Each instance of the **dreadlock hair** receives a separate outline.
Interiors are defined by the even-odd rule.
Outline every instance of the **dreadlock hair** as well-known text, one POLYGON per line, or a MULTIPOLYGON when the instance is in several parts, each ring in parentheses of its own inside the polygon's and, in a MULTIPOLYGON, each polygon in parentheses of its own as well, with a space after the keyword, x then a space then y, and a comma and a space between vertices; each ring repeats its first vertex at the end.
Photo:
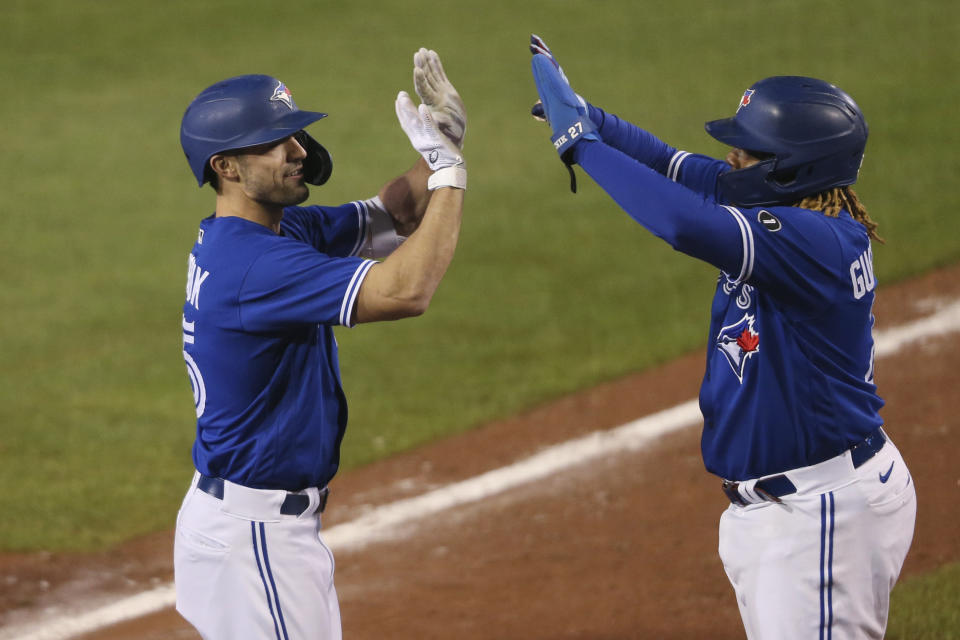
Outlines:
POLYGON ((826 216, 837 217, 841 209, 846 209, 856 221, 860 222, 865 227, 870 238, 885 245, 885 241, 877 232, 878 224, 871 219, 866 209, 859 199, 854 190, 849 186, 837 187, 808 196, 797 202, 793 206, 822 212, 826 216))

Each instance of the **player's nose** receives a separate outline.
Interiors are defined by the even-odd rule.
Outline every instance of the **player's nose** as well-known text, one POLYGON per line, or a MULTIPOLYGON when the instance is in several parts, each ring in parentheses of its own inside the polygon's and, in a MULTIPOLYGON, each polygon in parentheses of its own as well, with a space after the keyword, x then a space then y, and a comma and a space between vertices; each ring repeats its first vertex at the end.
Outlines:
POLYGON ((301 160, 306 158, 307 154, 306 150, 299 140, 298 140, 296 135, 289 137, 286 141, 286 149, 289 158, 293 160, 301 160))

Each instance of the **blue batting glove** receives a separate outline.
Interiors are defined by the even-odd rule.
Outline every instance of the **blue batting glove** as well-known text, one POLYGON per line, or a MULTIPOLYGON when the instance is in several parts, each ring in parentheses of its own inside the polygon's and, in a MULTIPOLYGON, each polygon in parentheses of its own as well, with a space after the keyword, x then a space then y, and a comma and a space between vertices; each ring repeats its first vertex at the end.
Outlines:
MULTIPOLYGON (((531 34, 529 49, 531 53, 535 55, 539 54, 544 55, 553 63, 563 80, 569 85, 569 81, 556 59, 551 50, 541 38, 535 34, 531 34)), ((531 109, 531 115, 536 119, 540 121, 546 121, 542 103, 539 100, 531 109)), ((583 115, 588 116, 588 106, 586 102, 579 94, 575 95, 580 104, 579 112, 583 115)))
POLYGON ((531 34, 529 48, 532 54, 536 55, 539 54, 546 56, 553 64, 556 68, 563 80, 569 85, 569 81, 563 71, 549 47, 546 44, 540 37, 535 34, 531 34))
POLYGON ((550 124, 553 132, 551 139, 564 162, 570 163, 570 152, 575 145, 583 140, 600 140, 599 136, 595 133, 595 127, 586 114, 585 108, 566 80, 552 56, 538 52, 533 57, 531 62, 533 76, 540 99, 542 103, 545 117, 550 124))

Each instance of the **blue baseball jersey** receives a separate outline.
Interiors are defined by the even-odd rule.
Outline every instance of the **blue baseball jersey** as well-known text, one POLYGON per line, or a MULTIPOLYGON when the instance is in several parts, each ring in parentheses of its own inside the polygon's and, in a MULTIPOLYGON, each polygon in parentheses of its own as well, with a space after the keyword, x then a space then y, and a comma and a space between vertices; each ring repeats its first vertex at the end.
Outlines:
POLYGON ((374 262, 356 257, 366 233, 367 218, 364 203, 357 202, 337 207, 286 207, 279 235, 259 224, 237 217, 208 217, 201 222, 198 236, 189 256, 185 304, 183 308, 183 354, 194 395, 198 422, 192 458, 199 472, 254 488, 295 490, 326 485, 338 470, 340 446, 347 423, 347 404, 341 384, 333 325, 348 325, 362 280, 374 262))
POLYGON ((843 210, 836 219, 815 211, 786 206, 743 208, 726 204, 716 178, 730 167, 720 160, 678 151, 633 125, 591 106, 590 118, 598 125, 603 142, 583 142, 576 148, 576 161, 632 218, 682 252, 715 265, 720 271, 712 305, 706 364, 699 399, 704 421, 702 452, 707 470, 730 480, 744 480, 811 465, 840 454, 883 423, 878 413, 883 404, 873 380, 873 306, 875 286, 870 240, 865 227, 843 210))

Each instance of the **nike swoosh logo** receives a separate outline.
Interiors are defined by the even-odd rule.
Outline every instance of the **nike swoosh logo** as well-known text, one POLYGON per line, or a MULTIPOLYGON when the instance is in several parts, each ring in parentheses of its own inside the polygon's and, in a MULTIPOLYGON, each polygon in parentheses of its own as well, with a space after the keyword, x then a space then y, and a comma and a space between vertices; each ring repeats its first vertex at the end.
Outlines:
POLYGON ((879 473, 879 479, 881 483, 886 483, 889 479, 892 472, 893 467, 895 463, 891 461, 891 464, 886 473, 879 473))

